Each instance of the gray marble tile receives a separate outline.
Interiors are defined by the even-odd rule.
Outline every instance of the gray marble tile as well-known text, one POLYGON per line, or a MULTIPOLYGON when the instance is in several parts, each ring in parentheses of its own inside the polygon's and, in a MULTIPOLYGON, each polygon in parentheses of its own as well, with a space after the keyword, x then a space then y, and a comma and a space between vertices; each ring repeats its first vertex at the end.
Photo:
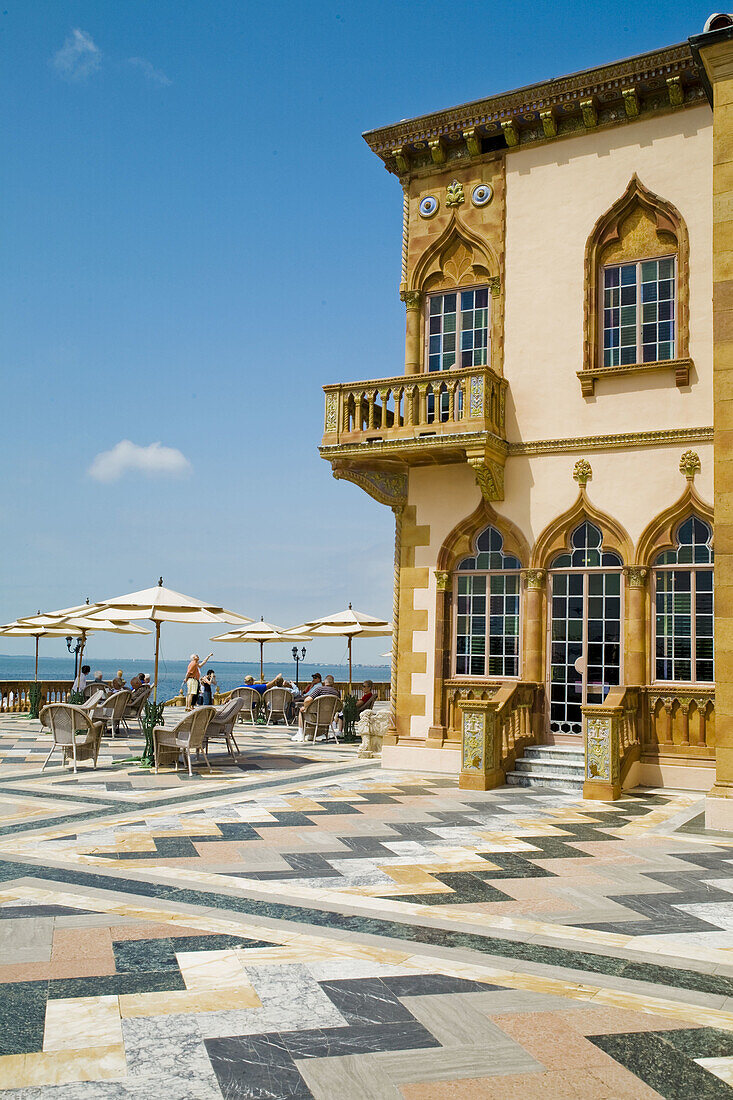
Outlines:
POLYGON ((54 921, 54 916, 34 916, 21 919, 10 918, 0 922, 0 958, 6 961, 21 962, 49 962, 51 955, 54 921))
POLYGON ((440 1043, 442 1047, 478 1047, 490 1050, 501 1058, 507 1058, 509 1063, 513 1063, 522 1049, 482 1012, 478 998, 485 998, 486 994, 459 994, 448 995, 430 995, 400 998, 409 1011, 440 1043))
POLYGON ((390 1078, 385 1068, 381 1067, 372 1054, 318 1059, 301 1059, 294 1062, 315 1100, 332 1100, 347 1097, 351 1100, 402 1100, 402 1093, 390 1078))

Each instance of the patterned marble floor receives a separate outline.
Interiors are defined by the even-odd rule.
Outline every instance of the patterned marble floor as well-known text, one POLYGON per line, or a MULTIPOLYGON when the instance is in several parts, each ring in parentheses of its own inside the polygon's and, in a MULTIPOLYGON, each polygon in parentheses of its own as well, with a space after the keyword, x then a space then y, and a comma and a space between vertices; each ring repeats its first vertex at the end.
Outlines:
POLYGON ((459 790, 452 778, 382 771, 346 746, 293 744, 283 731, 241 727, 239 763, 216 753, 211 773, 152 772, 139 768, 140 737, 106 743, 96 771, 82 764, 76 777, 58 762, 39 772, 49 743, 36 721, 0 715, 0 1100, 167 1097, 171 1100, 262 1098, 397 1100, 576 1100, 697 1100, 733 1096, 733 836, 703 832, 701 800, 695 795, 643 790, 607 806, 557 792, 504 788, 484 794, 459 790))

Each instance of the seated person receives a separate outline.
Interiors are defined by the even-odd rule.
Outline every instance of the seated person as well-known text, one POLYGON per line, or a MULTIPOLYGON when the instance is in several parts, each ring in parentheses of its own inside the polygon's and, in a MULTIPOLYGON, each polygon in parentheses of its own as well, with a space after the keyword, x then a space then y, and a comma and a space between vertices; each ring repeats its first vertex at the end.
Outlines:
POLYGON ((322 683, 322 678, 320 673, 317 672, 312 674, 311 683, 307 685, 303 692, 304 697, 308 695, 313 688, 318 684, 322 683))
POLYGON ((126 682, 123 674, 123 670, 117 670, 117 674, 113 680, 111 686, 114 691, 123 690, 126 686, 126 682))
POLYGON ((334 679, 332 675, 327 675, 325 681, 317 683, 309 688, 298 716, 299 729, 297 734, 291 738, 291 741, 296 741, 301 742, 305 740, 304 735, 304 718, 308 710, 314 701, 319 697, 325 695, 339 697, 339 694, 335 687, 334 679))
POLYGON ((248 686, 254 688, 262 696, 267 689, 275 686, 279 686, 277 683, 277 677, 268 683, 264 682, 255 682, 253 676, 247 675, 242 686, 248 686))
MULTIPOLYGON (((360 717, 364 711, 372 708, 377 699, 377 694, 373 689, 373 682, 370 680, 365 680, 362 686, 363 690, 363 694, 357 703, 357 716, 360 717)), ((343 733, 344 726, 343 719, 343 711, 338 715, 338 728, 340 733, 343 733)))
POLYGON ((141 679, 139 675, 136 675, 131 678, 130 685, 129 685, 131 690, 134 691, 141 687, 142 685, 141 679))

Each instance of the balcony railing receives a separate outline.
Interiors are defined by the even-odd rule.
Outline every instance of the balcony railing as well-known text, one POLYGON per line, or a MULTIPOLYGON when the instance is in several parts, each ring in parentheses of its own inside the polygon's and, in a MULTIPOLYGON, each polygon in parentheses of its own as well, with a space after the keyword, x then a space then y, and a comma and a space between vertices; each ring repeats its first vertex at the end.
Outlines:
POLYGON ((368 442, 387 442, 426 437, 449 437, 456 434, 488 432, 505 439, 505 409, 506 381, 488 367, 482 366, 439 372, 325 386, 325 421, 323 446, 368 442))

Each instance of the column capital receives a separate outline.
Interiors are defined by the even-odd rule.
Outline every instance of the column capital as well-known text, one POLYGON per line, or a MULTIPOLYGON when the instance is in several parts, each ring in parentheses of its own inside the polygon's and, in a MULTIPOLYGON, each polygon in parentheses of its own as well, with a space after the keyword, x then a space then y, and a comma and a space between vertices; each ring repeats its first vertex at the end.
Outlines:
POLYGON ((420 309, 422 300, 422 294, 418 291, 409 291, 405 290, 400 292, 400 296, 405 305, 407 310, 416 310, 420 309))
POLYGON ((629 566, 624 566, 622 571, 628 586, 634 588, 644 588, 646 584, 646 580, 649 573, 649 568, 634 565, 629 566))
POLYGON ((528 589, 542 589, 545 584, 547 573, 545 569, 522 569, 521 574, 528 589))
POLYGON ((451 575, 449 571, 435 570, 434 573, 436 580, 436 586, 438 591, 446 591, 450 589, 451 575))

